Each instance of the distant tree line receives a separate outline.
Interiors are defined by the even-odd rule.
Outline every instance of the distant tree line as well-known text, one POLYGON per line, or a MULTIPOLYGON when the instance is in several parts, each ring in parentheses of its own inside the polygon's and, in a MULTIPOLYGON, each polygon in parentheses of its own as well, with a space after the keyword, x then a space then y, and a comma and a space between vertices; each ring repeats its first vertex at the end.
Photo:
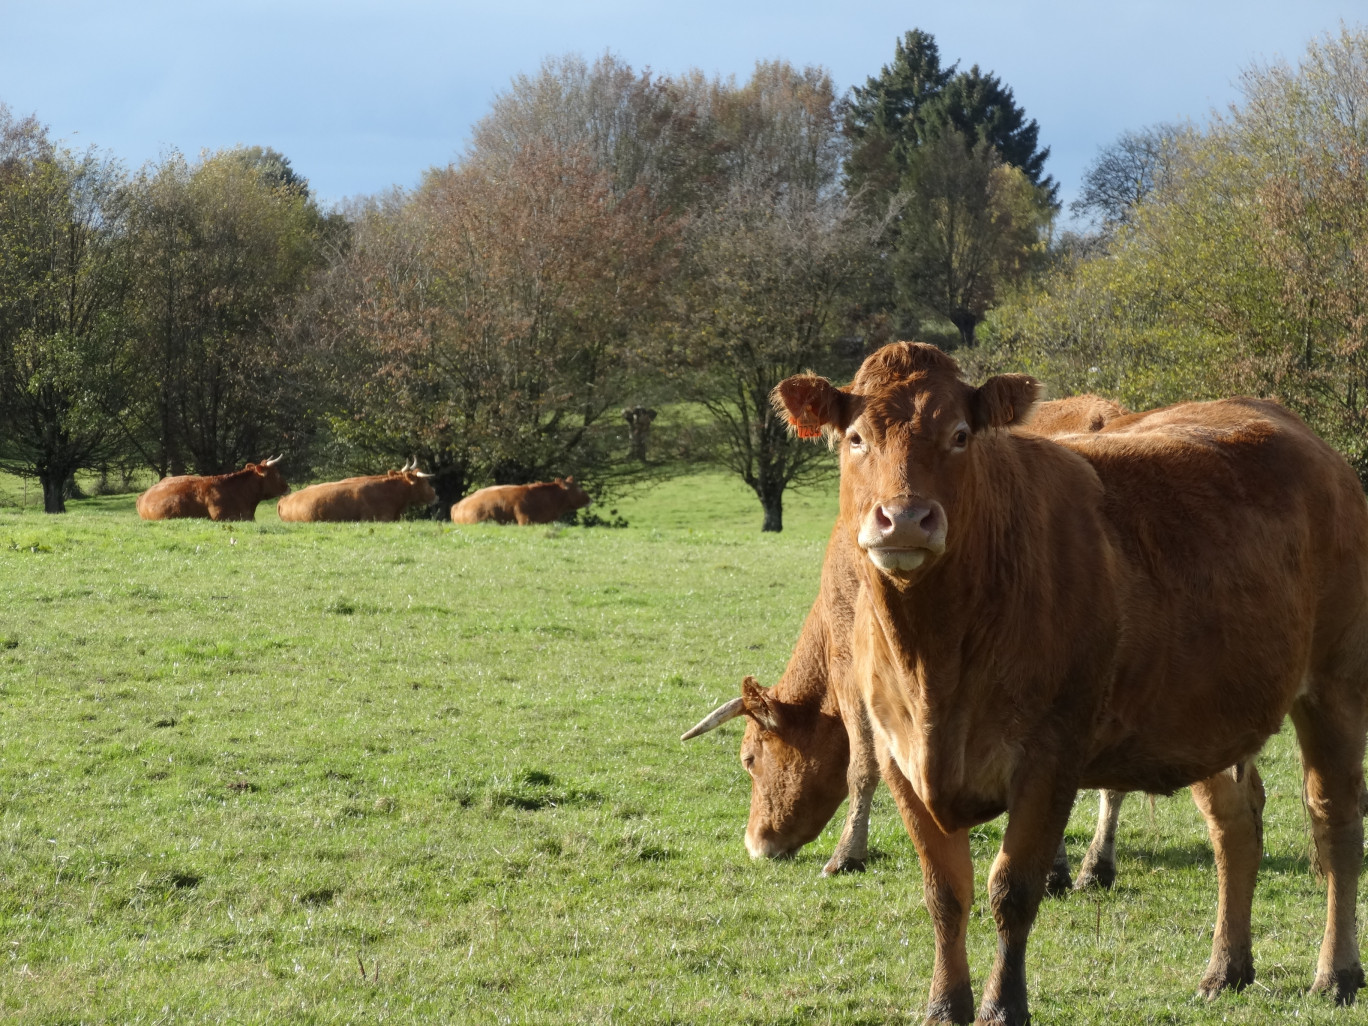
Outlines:
POLYGON ((1368 482, 1368 31, 1343 27, 1311 44, 1299 62, 1253 66, 1243 74, 1241 100, 1205 124, 1161 125, 1126 133, 1097 157, 1086 176, 1075 211, 1091 220, 1086 234, 1059 240, 1052 269, 990 314, 984 347, 999 364, 1032 365, 1060 391, 1100 390, 1136 408, 1244 392, 1275 397, 1296 411, 1344 454, 1368 482))
POLYGON ((415 456, 434 476, 441 512, 474 487, 572 474, 602 481, 643 472, 631 458, 623 408, 641 404, 672 411, 652 428, 660 459, 705 458, 729 469, 756 491, 767 530, 781 530, 784 490, 831 471, 830 455, 794 441, 768 401, 777 381, 809 368, 838 378, 889 337, 927 337, 982 362, 1010 357, 1032 362, 1066 388, 1102 388, 1130 401, 1215 391, 1234 370, 1308 410, 1334 396, 1345 432, 1354 420, 1361 312, 1340 286, 1358 286, 1361 220, 1316 227, 1328 201, 1352 210, 1358 124, 1335 135, 1315 111, 1271 113, 1303 92, 1304 72, 1266 70, 1259 102, 1206 133, 1184 127, 1135 133, 1100 160, 1083 194, 1090 233, 1053 239, 1058 187, 1044 169, 1049 152, 1008 86, 978 67, 945 66, 930 34, 913 30, 897 41, 891 63, 843 97, 823 69, 762 61, 747 80, 639 72, 613 57, 551 59, 497 96, 458 162, 426 171, 420 184, 325 211, 285 155, 257 146, 167 158, 131 173, 106 154, 65 148, 36 120, 0 108, 0 470, 38 478, 48 512, 60 512, 76 470, 219 473, 282 450, 292 475, 368 471, 415 456), (1251 204, 1206 209, 1202 189, 1237 189, 1251 204), (1181 295, 1164 293, 1162 264, 1198 276, 1181 295), (1190 367, 1145 392, 1146 367, 1190 367))

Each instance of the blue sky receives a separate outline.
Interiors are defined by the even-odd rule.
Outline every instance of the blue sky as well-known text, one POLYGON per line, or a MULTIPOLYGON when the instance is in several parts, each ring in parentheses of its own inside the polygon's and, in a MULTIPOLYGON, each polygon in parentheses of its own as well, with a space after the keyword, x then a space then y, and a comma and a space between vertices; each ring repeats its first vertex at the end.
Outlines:
POLYGON ((591 59, 609 50, 635 67, 671 74, 691 68, 744 79, 759 58, 825 65, 842 91, 878 72, 903 32, 918 27, 935 35, 945 63, 977 64, 1009 84, 1053 151, 1046 168, 1061 184, 1065 202, 1075 194, 1087 162, 1123 131, 1187 117, 1199 121, 1238 98, 1238 75, 1252 64, 1283 58, 1295 62, 1312 38, 1368 22, 1366 0, 1159 0, 918 3, 703 0, 666 5, 614 0, 455 0, 273 0, 147 2, 0 0, 0 99, 18 116, 34 113, 70 145, 106 147, 134 168, 175 148, 189 156, 238 143, 271 146, 286 154, 325 202, 417 183, 423 169, 459 158, 471 128, 516 73, 535 71, 544 57, 574 52, 591 59))

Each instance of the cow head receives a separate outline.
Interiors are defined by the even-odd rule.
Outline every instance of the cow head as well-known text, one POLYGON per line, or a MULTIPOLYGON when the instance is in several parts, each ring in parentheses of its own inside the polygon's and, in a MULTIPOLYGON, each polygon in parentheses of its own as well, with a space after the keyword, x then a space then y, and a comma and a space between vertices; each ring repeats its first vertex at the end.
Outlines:
POLYGON ((417 470, 417 457, 412 457, 400 471, 391 473, 403 478, 411 490, 409 500, 409 505, 430 505, 436 502, 437 496, 434 488, 428 480, 432 475, 417 470))
POLYGON ((851 526, 869 562, 885 576, 905 584, 927 570, 954 544, 956 519, 971 503, 979 436, 1025 421, 1039 396, 1040 385, 1026 374, 994 376, 977 389, 963 380, 956 362, 931 345, 901 341, 884 347, 865 360, 851 385, 839 389, 812 373, 786 378, 775 390, 774 402, 803 438, 827 433, 841 453, 841 515, 851 526))
POLYGON ((568 476, 563 479, 559 478, 555 479, 555 484, 561 488, 570 509, 580 509, 590 504, 591 498, 575 480, 573 476, 568 476))
POLYGON ((290 488, 276 464, 282 459, 283 455, 267 459, 258 464, 249 463, 245 469, 253 471, 259 484, 260 491, 262 498, 271 498, 289 494, 290 488))
POLYGON ((775 694, 779 687, 766 690, 748 675, 741 684, 741 696, 721 706, 681 737, 685 741, 740 715, 748 720, 741 747, 741 761, 752 781, 751 805, 745 837, 746 848, 753 858, 789 856, 818 836, 847 794, 846 772, 849 760, 849 743, 843 720, 811 704, 787 703, 775 694))

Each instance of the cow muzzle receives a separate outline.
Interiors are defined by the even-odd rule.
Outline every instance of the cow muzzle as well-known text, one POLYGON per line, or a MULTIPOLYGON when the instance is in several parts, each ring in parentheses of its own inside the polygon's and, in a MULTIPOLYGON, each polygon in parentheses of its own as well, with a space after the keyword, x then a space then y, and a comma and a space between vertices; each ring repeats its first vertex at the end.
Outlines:
POLYGON ((748 853, 752 859, 784 859, 792 857, 801 844, 796 845, 788 843, 783 839, 773 835, 761 836, 755 830, 748 828, 745 835, 745 845, 748 853))
POLYGON ((862 522, 857 540, 875 566, 891 574, 907 573, 917 569, 930 557, 940 556, 945 550, 947 519, 943 507, 934 500, 901 495, 891 500, 875 504, 862 522))

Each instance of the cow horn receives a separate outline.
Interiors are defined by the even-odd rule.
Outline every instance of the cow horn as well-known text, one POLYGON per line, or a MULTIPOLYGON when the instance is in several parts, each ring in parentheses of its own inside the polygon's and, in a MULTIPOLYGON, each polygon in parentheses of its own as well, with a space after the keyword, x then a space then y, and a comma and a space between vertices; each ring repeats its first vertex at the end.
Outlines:
POLYGON ((416 468, 417 464, 416 457, 410 457, 410 461, 407 461, 401 471, 401 473, 407 473, 416 468))
POLYGON ((433 474, 423 472, 417 469, 416 462, 412 472, 416 477, 423 478, 430 478, 436 476, 433 474))
POLYGON ((262 465, 267 467, 272 466, 278 462, 283 458, 283 453, 273 458, 269 458, 263 461, 262 465))
POLYGON ((719 725, 743 714, 744 710, 744 698, 738 697, 717 708, 691 729, 681 736, 681 741, 685 741, 715 728, 719 725))

